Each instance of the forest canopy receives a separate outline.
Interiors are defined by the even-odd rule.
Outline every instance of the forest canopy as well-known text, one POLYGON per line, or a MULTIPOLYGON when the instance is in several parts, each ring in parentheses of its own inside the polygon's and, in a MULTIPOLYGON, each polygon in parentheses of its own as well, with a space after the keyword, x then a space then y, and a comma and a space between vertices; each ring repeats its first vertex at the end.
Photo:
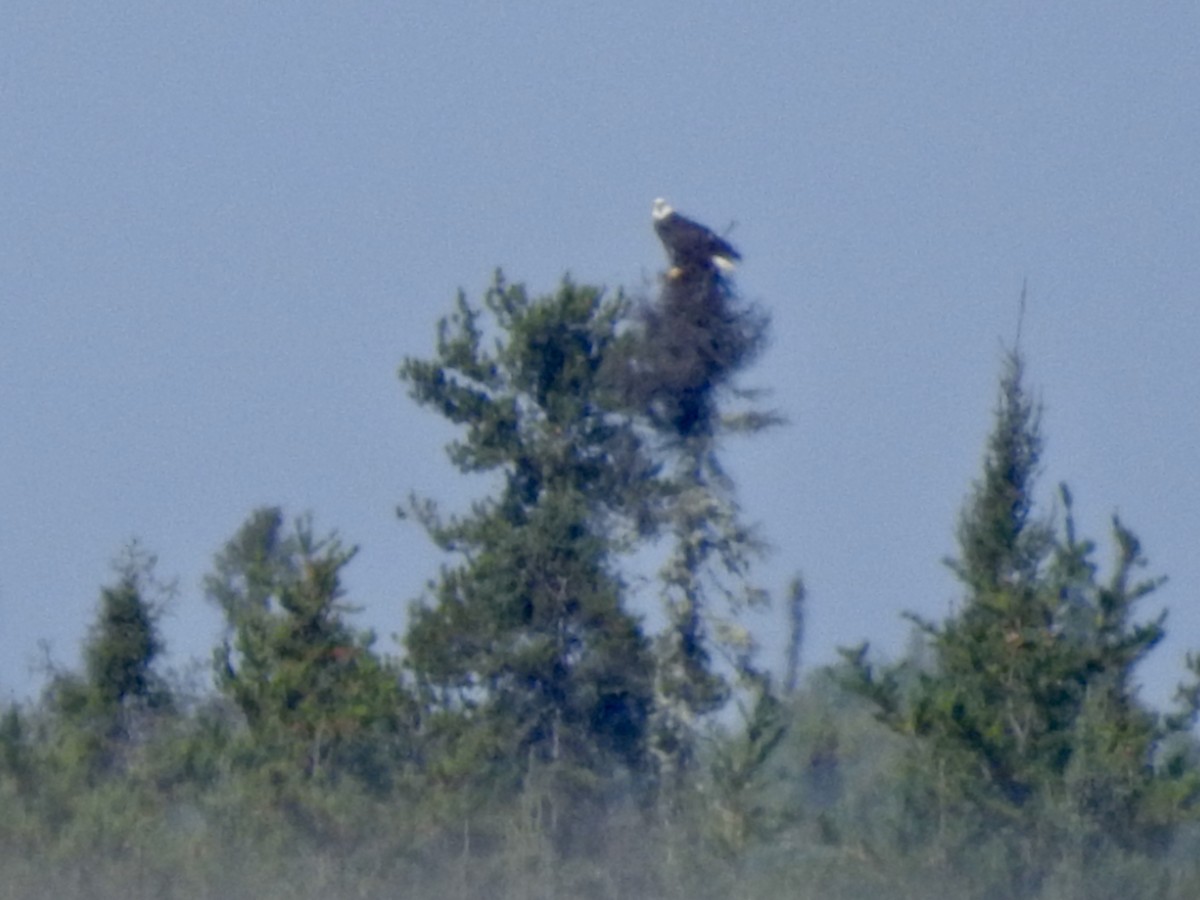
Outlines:
POLYGON ((740 297, 730 276, 701 257, 674 268, 647 298, 566 281, 541 297, 498 274, 477 302, 461 293, 437 329, 430 356, 403 359, 398 374, 412 402, 457 429, 447 454, 461 476, 492 475, 469 511, 447 515, 435 497, 411 495, 399 511, 440 554, 441 565, 425 595, 412 601, 396 652, 356 625, 344 578, 357 549, 278 507, 255 508, 215 556, 203 592, 225 624, 201 685, 164 672, 160 615, 175 589, 141 545, 126 551, 100 593, 78 671, 54 669, 38 701, 9 704, 0 720, 1 886, 8 896, 597 897, 1191 898, 1200 895, 1200 752, 1192 729, 1200 702, 1200 658, 1191 658, 1174 710, 1154 711, 1137 697, 1135 669, 1161 642, 1168 622, 1144 607, 1161 582, 1130 525, 1113 516, 1111 566, 1102 570, 1094 541, 1077 533, 1070 489, 1059 486, 1056 507, 1038 493, 1046 437, 1018 346, 1006 353, 981 473, 965 491, 951 567, 961 587, 956 609, 939 622, 911 616, 915 637, 902 659, 880 660, 865 642, 823 670, 801 666, 808 591, 799 574, 772 614, 790 636, 784 678, 759 653, 746 613, 773 605, 755 577, 765 541, 746 520, 720 454, 725 435, 751 440, 781 422, 741 381, 766 346, 770 318, 740 297), (634 561, 652 547, 655 577, 638 577, 634 561))

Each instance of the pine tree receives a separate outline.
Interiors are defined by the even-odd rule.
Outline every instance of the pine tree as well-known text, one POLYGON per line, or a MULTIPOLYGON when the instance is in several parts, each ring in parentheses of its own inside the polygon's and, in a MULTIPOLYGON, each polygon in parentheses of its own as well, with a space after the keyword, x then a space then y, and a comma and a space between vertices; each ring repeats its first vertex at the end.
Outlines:
MULTIPOLYGON (((461 428, 463 436, 448 447, 451 460, 464 473, 495 473, 499 490, 463 516, 443 516, 432 501, 414 497, 405 509, 456 562, 444 571, 427 599, 413 607, 405 643, 426 712, 423 729, 427 768, 450 797, 465 836, 491 801, 520 796, 532 833, 550 834, 560 849, 572 845, 572 822, 588 821, 609 796, 655 799, 669 827, 702 806, 697 738, 732 696, 743 691, 759 714, 774 707, 768 681, 753 668, 754 643, 736 618, 746 606, 766 599, 747 577, 762 544, 741 520, 733 485, 720 466, 715 445, 724 433, 757 431, 775 420, 756 411, 722 415, 735 376, 761 346, 764 318, 732 315, 733 286, 719 279, 665 282, 661 316, 635 310, 625 298, 565 281, 553 295, 535 298, 498 276, 478 308, 459 295, 456 312, 440 324, 433 359, 406 359, 400 373, 414 399, 461 428), (657 589, 666 624, 653 636, 645 630, 632 605, 646 596, 621 577, 628 553, 648 547, 664 558, 657 589)), ((744 832, 754 828, 742 803, 753 773, 779 737, 758 715, 763 734, 719 778, 744 832)))
POLYGON ((410 665, 431 712, 427 736, 439 752, 431 764, 446 783, 506 784, 508 791, 550 779, 556 803, 569 804, 616 778, 637 778, 644 774, 652 660, 637 617, 624 607, 623 586, 614 566, 615 549, 653 521, 662 488, 632 422, 617 414, 601 374, 625 301, 566 281, 554 296, 535 300, 498 277, 484 303, 499 332, 495 352, 484 348, 483 313, 460 296, 456 314, 440 326, 436 358, 429 361, 407 359, 400 371, 414 398, 464 428, 466 437, 450 446, 450 458, 463 472, 498 471, 504 480, 498 496, 476 504, 468 516, 443 518, 429 501, 414 500, 409 507, 442 549, 455 553, 461 561, 444 571, 430 603, 415 605, 405 641, 410 665))
POLYGON ((395 766, 401 759, 411 712, 396 672, 372 653, 373 635, 353 629, 344 618, 354 609, 342 602, 341 573, 357 551, 343 547, 336 535, 317 539, 308 518, 299 519, 292 530, 285 529, 279 508, 266 508, 255 511, 215 560, 215 570, 205 581, 207 594, 224 612, 228 633, 213 655, 217 685, 244 715, 255 750, 267 767, 283 766, 285 774, 332 779, 349 772, 378 790, 388 786, 395 766))

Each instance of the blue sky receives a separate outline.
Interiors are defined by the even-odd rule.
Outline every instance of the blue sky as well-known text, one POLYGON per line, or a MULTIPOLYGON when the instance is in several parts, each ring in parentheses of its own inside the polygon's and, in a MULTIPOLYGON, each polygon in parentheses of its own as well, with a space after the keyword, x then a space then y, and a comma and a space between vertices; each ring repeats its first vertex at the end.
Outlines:
MULTIPOLYGON (((407 399, 394 373, 403 356, 431 352, 435 324, 460 287, 477 297, 494 267, 544 293, 566 272, 583 282, 645 289, 663 264, 648 214, 655 195, 731 235, 745 257, 739 289, 774 314, 770 349, 747 383, 771 388, 789 427, 724 449, 747 511, 776 546, 761 579, 777 590, 802 569, 811 592, 808 663, 830 662, 837 646, 868 639, 893 654, 905 645, 904 609, 940 618, 958 593, 940 558, 952 552, 955 516, 980 466, 1004 344, 1014 333, 1022 281, 1030 287, 1023 339, 1031 382, 1046 403, 1045 500, 1060 479, 1072 486, 1083 531, 1105 541, 1114 510, 1140 534, 1154 572, 1171 576, 1145 612, 1170 607, 1169 639, 1143 671, 1147 698, 1168 699, 1188 648, 1200 649, 1199 298, 1200 9, 1193 3, 758 3, 737 11, 728 3, 85 4, 10 0, 0 48, 0 690, 18 698, 36 689, 39 638, 61 664, 73 665, 111 559, 134 536, 160 556, 160 573, 180 580, 164 626, 175 664, 208 656, 220 627, 199 586, 213 554, 256 505, 279 504, 362 546, 347 585, 384 649, 439 559, 415 528, 395 520, 394 507, 412 489, 460 501, 477 487, 455 476, 439 450, 451 433, 407 399)), ((783 615, 759 627, 769 648, 783 615)))

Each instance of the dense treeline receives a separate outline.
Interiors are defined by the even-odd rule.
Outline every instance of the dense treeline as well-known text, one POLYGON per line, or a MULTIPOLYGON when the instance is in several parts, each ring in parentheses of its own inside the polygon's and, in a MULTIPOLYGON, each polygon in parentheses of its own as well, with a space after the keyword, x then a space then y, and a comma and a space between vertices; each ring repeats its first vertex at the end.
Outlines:
POLYGON ((841 664, 797 679, 806 591, 798 578, 785 605, 793 626, 786 678, 774 683, 739 617, 768 599, 752 578, 762 543, 744 520, 717 453, 720 436, 757 433, 778 421, 734 383, 763 347, 766 317, 744 306, 718 270, 703 265, 668 275, 657 298, 642 303, 569 282, 540 299, 498 277, 478 305, 460 296, 428 359, 405 359, 399 374, 414 401, 460 428, 448 454, 457 469, 491 487, 467 512, 444 514, 434 498, 411 496, 400 513, 421 526, 446 560, 426 596, 412 603, 401 653, 389 654, 354 625, 341 578, 355 551, 305 517, 290 522, 280 509, 257 509, 216 555, 203 592, 226 622, 207 677, 194 684, 163 676, 158 618, 175 593, 143 548, 130 548, 101 594, 79 671, 54 671, 38 702, 10 706, 0 719, 0 891, 11 897, 451 897, 1192 898, 1200 895, 1200 749, 1191 731, 1200 703, 1200 664, 1193 665, 1171 714, 1149 710, 1133 691, 1133 670, 1164 636, 1165 618, 1145 618, 1138 604, 1158 586, 1132 530, 1114 518, 1112 571, 1100 571, 1092 542, 1077 534, 1066 487, 1052 517, 1035 495, 1044 438, 1016 348, 1006 360, 982 474, 969 491, 957 529, 961 603, 943 622, 915 619, 911 651, 894 663, 848 648, 841 664))

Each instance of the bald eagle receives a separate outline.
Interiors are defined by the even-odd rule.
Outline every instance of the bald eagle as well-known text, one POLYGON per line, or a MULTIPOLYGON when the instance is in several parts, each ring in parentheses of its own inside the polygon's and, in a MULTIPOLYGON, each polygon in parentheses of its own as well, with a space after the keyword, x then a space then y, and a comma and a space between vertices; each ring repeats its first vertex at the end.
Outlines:
POLYGON ((656 198, 653 204, 652 217, 655 229, 667 252, 673 268, 672 273, 698 268, 710 270, 714 267, 724 272, 731 271, 741 258, 739 253, 726 241, 707 228, 679 214, 663 198, 656 198))

